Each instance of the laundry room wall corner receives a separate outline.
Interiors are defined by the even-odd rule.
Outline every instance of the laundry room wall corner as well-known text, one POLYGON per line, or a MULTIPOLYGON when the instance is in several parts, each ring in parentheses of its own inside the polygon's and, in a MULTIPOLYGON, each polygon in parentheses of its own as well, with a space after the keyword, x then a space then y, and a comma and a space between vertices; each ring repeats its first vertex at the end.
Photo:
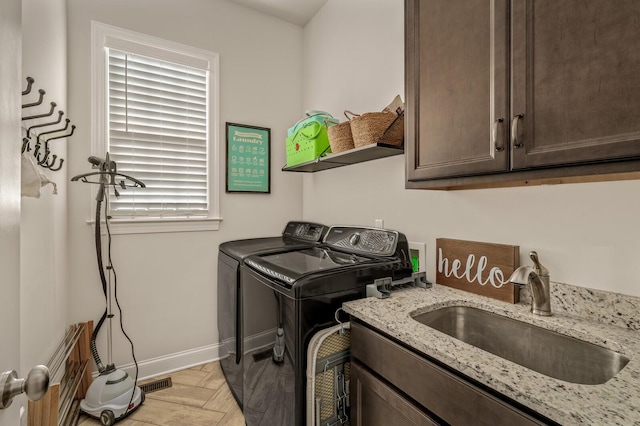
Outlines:
MULTIPOLYGON (((35 365, 47 363, 65 332, 70 320, 68 316, 67 183, 67 163, 60 170, 55 172, 39 167, 40 171, 57 185, 57 195, 51 185, 41 187, 40 198, 21 197, 21 370, 28 371, 35 365)), ((41 89, 46 91, 42 105, 49 105, 52 101, 57 104, 56 113, 60 110, 67 112, 67 81, 66 0, 22 0, 23 39, 22 50, 22 75, 25 88, 27 76, 35 79, 31 94, 25 96, 23 100, 32 100, 31 95, 41 89)), ((67 139, 51 141, 51 152, 59 158, 67 159, 67 139)), ((23 109, 23 116, 36 115, 44 111, 41 105, 23 109)), ((24 120, 23 126, 31 126, 52 119, 24 120)), ((63 127, 59 125, 40 129, 33 129, 35 133, 63 127)), ((32 156, 34 145, 28 154, 32 156)))
MULTIPOLYGON (((91 155, 91 67, 91 20, 170 41, 218 53, 220 66, 219 156, 220 186, 211 190, 220 191, 220 214, 223 218, 218 231, 129 234, 114 235, 112 249, 125 328, 134 342, 137 356, 147 375, 159 374, 177 365, 186 366, 215 358, 218 336, 216 319, 217 295, 217 256, 219 243, 233 239, 279 235, 289 219, 302 216, 300 197, 302 186, 301 177, 279 172, 285 161, 284 141, 287 128, 298 119, 301 109, 301 66, 297 52, 301 52, 302 28, 229 2, 205 2, 194 0, 171 2, 112 0, 108 2, 77 0, 68 0, 69 97, 70 111, 84 125, 69 148, 71 176, 90 170, 87 157, 91 155), (271 194, 225 194, 225 122, 232 122, 271 128, 271 194)), ((71 184, 69 188, 70 310, 73 321, 97 319, 104 308, 93 243, 93 227, 87 224, 95 200, 91 198, 89 185, 71 184)), ((131 361, 129 345, 116 328, 114 335, 114 360, 117 365, 129 365, 131 361)), ((99 338, 98 350, 105 346, 99 338)))

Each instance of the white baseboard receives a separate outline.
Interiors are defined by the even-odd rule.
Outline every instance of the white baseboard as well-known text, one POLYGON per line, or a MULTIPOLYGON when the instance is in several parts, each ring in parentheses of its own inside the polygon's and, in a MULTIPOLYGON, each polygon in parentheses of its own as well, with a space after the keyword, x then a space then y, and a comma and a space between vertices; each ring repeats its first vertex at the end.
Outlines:
MULTIPOLYGON (((203 364, 217 361, 227 356, 227 354, 223 344, 218 343, 171 354, 146 360, 138 361, 138 380, 144 380, 203 364)), ((273 329, 250 337, 246 342, 245 352, 250 352, 256 349, 266 347, 273 344, 276 329, 273 329)), ((135 365, 132 363, 117 367, 124 370, 133 377, 135 377, 135 365)), ((98 373, 94 371, 92 376, 96 377, 98 373)))
MULTIPOLYGON (((144 380, 150 378, 168 374, 176 371, 211 362, 217 361, 221 358, 220 354, 222 345, 215 344, 189 350, 154 358, 138 362, 138 380, 144 380)), ((135 365, 132 363, 117 367, 124 370, 133 377, 135 377, 135 365)), ((94 371, 94 375, 98 374, 94 371)))
POLYGON ((276 332, 276 328, 254 335, 245 340, 244 353, 249 353, 257 349, 261 349, 273 345, 275 340, 276 332))

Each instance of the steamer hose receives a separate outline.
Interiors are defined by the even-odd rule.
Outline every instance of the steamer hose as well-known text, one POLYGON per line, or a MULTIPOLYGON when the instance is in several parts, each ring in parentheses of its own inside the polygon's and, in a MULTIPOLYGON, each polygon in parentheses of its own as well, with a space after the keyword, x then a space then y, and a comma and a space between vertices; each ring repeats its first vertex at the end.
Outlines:
MULTIPOLYGON (((95 223, 95 236, 96 252, 99 272, 103 290, 105 297, 105 301, 107 298, 107 286, 102 257, 101 242, 100 223, 101 209, 105 191, 105 184, 102 181, 96 199, 97 201, 95 223)), ((97 324, 92 334, 90 342, 91 353, 100 373, 104 372, 105 368, 100 358, 96 345, 96 339, 99 331, 107 316, 107 309, 105 306, 105 310, 97 324)))

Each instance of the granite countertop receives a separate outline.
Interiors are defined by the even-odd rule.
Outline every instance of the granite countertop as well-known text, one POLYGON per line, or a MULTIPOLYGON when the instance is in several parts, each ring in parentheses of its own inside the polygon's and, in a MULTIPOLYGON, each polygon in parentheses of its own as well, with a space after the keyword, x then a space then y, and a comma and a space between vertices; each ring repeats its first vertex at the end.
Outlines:
POLYGON ((431 289, 415 288, 393 292, 388 299, 366 298, 345 303, 343 308, 348 314, 393 337, 413 349, 436 359, 465 375, 561 424, 625 425, 640 424, 640 334, 637 330, 638 305, 640 298, 626 298, 612 293, 603 296, 586 289, 575 291, 576 287, 558 285, 552 296, 553 317, 534 316, 530 311, 528 303, 511 304, 435 284, 431 289), (453 305, 477 307, 501 315, 549 329, 617 351, 630 359, 626 367, 606 383, 598 385, 575 384, 548 377, 453 338, 412 319, 414 315, 453 305), (581 309, 572 311, 570 307, 581 303, 581 309), (611 309, 611 313, 603 314, 607 309, 611 309))

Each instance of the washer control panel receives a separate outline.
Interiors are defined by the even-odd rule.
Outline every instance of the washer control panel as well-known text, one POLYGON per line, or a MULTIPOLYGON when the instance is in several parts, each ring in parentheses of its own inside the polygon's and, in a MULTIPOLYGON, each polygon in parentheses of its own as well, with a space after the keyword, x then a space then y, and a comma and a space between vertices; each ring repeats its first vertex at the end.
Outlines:
POLYGON ((337 248, 359 254, 381 256, 391 256, 395 254, 399 233, 395 231, 377 228, 356 227, 342 226, 335 226, 330 228, 324 239, 324 243, 337 248))

